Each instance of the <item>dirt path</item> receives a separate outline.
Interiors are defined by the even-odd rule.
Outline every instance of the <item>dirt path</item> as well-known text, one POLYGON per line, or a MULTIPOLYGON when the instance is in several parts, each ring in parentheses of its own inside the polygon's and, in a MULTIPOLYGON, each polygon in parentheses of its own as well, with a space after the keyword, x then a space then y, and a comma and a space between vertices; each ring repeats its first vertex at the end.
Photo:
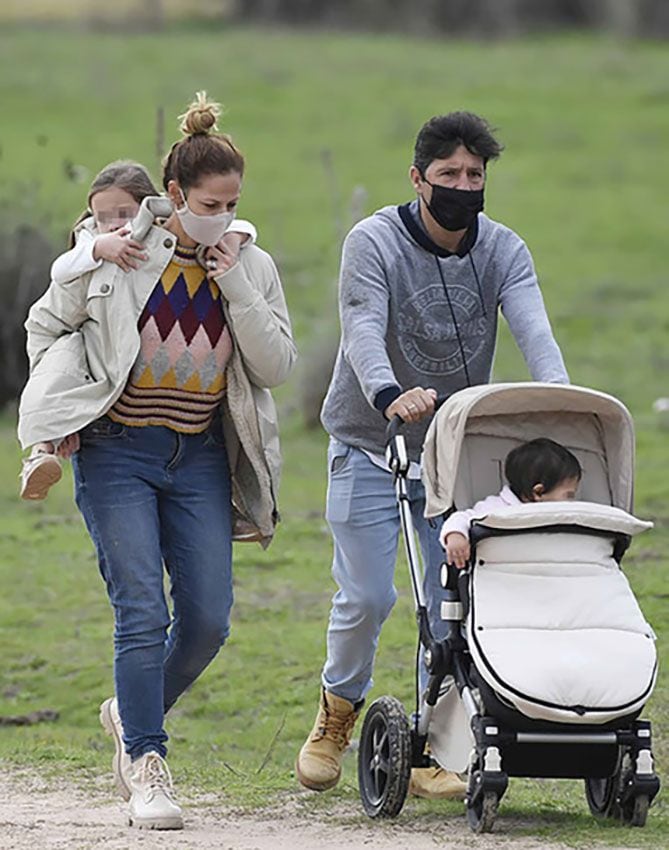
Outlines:
POLYGON ((516 836, 518 824, 500 819, 492 836, 475 836, 467 828, 464 817, 427 818, 419 824, 362 821, 358 810, 353 813, 339 805, 334 811, 308 815, 300 811, 299 798, 278 808, 253 814, 240 814, 222 807, 219 800, 188 801, 184 807, 186 826, 181 832, 155 832, 130 829, 126 824, 125 804, 111 797, 106 782, 84 794, 80 789, 58 786, 53 782, 46 784, 33 774, 23 771, 0 776, 0 849, 9 850, 89 850, 95 848, 113 850, 173 848, 177 850, 329 850, 505 850, 567 850, 565 845, 516 836))

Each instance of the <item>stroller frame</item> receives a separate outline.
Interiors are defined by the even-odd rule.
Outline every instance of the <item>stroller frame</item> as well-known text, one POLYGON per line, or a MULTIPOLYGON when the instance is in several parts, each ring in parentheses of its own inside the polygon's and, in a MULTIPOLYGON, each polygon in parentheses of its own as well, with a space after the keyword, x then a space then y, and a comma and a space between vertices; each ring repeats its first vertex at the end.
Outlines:
MULTIPOLYGON (((475 832, 491 832, 509 777, 583 778, 589 810, 597 817, 618 819, 631 826, 644 826, 649 806, 659 790, 660 782, 653 768, 651 723, 636 718, 639 712, 603 726, 562 724, 514 717, 515 710, 508 710, 476 672, 461 628, 467 612, 469 579, 474 566, 462 571, 443 563, 440 576, 446 599, 442 604, 442 618, 449 624, 446 639, 437 641, 432 634, 423 589, 424 570, 416 542, 407 489, 409 460, 404 437, 400 432, 403 420, 398 416, 388 425, 386 457, 393 476, 414 601, 420 643, 424 651, 423 660, 429 675, 427 688, 421 696, 417 686, 415 715, 411 724, 403 706, 395 697, 382 696, 369 707, 362 727, 358 760, 359 789, 364 809, 370 817, 394 817, 403 809, 412 768, 439 764, 425 752, 430 723, 446 678, 451 676, 462 702, 474 739, 469 766, 465 805, 469 827, 475 832), (484 699, 493 710, 485 713, 484 699)), ((473 526, 471 564, 476 565, 476 543, 494 532, 473 526)), ((629 543, 629 538, 621 533, 616 541, 616 554, 619 559, 629 543)))

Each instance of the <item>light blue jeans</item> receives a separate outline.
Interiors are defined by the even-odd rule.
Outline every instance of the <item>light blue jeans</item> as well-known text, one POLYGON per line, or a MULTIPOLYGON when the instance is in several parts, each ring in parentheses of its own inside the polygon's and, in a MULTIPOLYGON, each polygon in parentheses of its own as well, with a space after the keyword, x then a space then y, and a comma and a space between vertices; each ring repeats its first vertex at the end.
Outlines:
POLYGON ((164 714, 214 657, 229 634, 229 618, 233 600, 231 564, 231 499, 230 476, 220 423, 199 435, 184 435, 163 427, 127 427, 103 417, 81 431, 81 447, 73 459, 77 503, 97 551, 99 566, 114 612, 114 677, 126 750, 133 760, 152 750, 166 755, 164 714), (172 618, 163 591, 164 568, 169 576, 172 605, 172 618))
MULTIPOLYGON (((328 453, 328 484, 326 515, 334 539, 333 576, 339 588, 333 598, 327 636, 327 657, 321 681, 327 691, 355 703, 364 698, 371 687, 374 658, 382 625, 388 616, 397 598, 394 581, 400 526, 399 513, 392 475, 372 462, 364 452, 331 438, 328 453)), ((412 515, 425 565, 424 587, 431 628, 436 639, 446 637, 447 626, 440 618, 440 603, 444 596, 439 580, 439 568, 443 560, 443 551, 438 540, 439 527, 432 528, 424 517, 425 497, 422 481, 410 479, 408 486, 412 515)), ((426 682, 427 676, 421 672, 422 685, 426 682)))

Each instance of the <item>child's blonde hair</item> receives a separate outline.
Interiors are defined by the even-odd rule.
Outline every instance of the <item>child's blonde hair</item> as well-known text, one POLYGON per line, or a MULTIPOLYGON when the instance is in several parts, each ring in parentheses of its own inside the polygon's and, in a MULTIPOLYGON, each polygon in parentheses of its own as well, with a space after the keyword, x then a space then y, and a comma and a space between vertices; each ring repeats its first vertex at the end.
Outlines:
POLYGON ((145 197, 158 195, 159 193, 153 182, 148 170, 140 163, 129 160, 117 160, 104 167, 96 176, 91 184, 87 198, 87 207, 79 216, 73 225, 68 240, 69 248, 73 247, 75 242, 75 230, 81 222, 92 215, 91 202, 95 194, 113 186, 122 189, 132 196, 139 205, 145 197))

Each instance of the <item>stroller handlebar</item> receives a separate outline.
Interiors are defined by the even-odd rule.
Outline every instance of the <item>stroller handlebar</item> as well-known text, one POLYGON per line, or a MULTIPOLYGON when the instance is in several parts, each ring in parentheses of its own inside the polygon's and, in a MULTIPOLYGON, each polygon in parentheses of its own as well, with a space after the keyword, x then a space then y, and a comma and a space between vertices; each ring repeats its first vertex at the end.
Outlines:
MULTIPOLYGON (((410 465, 410 461, 404 437, 401 433, 402 427, 407 424, 401 416, 395 415, 390 421, 386 429, 386 460, 390 469, 396 477, 406 477, 409 471, 410 465)), ((440 396, 435 399, 434 409, 435 413, 448 397, 446 396, 440 396)))
POLYGON ((390 442, 397 436, 405 422, 399 415, 395 415, 389 422, 386 428, 385 436, 386 438, 386 443, 390 442))
MULTIPOLYGON (((386 444, 390 443, 393 439, 397 437, 403 426, 407 424, 403 418, 396 414, 389 422, 386 428, 385 437, 386 435, 386 444)), ((434 409, 434 414, 449 397, 450 396, 442 395, 435 398, 434 409)))

